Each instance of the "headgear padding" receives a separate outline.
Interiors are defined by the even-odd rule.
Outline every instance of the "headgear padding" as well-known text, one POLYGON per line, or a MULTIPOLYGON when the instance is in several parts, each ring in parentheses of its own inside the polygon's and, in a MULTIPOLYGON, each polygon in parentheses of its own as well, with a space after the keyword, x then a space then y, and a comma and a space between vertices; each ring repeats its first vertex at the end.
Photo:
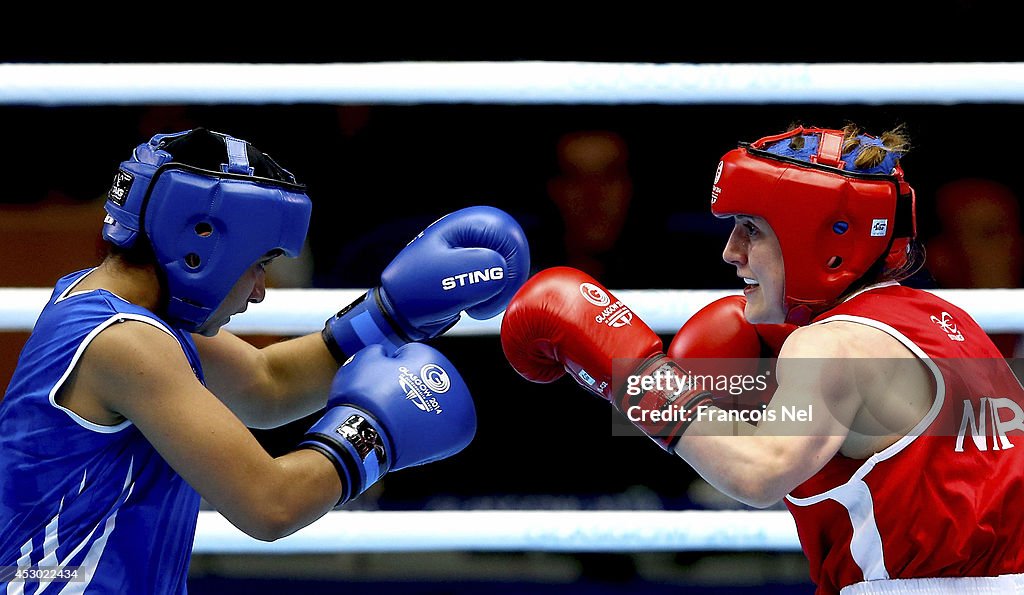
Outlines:
POLYGON ((193 333, 206 322, 244 272, 266 254, 277 251, 292 257, 299 255, 307 233, 312 205, 303 185, 297 183, 293 175, 247 142, 216 132, 199 128, 172 134, 159 134, 135 149, 131 159, 122 162, 106 199, 103 238, 117 246, 131 248, 142 233, 148 240, 168 286, 167 318, 173 325, 193 333))
POLYGON ((858 135, 859 145, 843 155, 843 131, 801 127, 780 135, 766 137, 752 143, 743 143, 722 158, 713 185, 711 207, 716 216, 750 215, 764 218, 778 237, 785 267, 785 296, 788 321, 804 325, 813 313, 833 302, 876 265, 887 260, 895 264, 904 258, 909 239, 915 237, 914 191, 904 180, 898 153, 890 152, 880 165, 866 170, 854 169, 855 158, 868 146, 881 146, 879 139, 866 135, 858 135), (790 141, 797 136, 803 136, 803 145, 791 146, 790 141))

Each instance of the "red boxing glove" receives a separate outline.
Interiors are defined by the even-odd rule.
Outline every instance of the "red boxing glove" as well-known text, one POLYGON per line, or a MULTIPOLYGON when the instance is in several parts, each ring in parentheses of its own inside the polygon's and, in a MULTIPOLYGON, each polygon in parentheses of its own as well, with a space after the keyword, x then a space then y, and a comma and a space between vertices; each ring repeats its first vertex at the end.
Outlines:
POLYGON ((635 313, 586 273, 569 267, 552 267, 529 278, 514 296, 506 309, 501 326, 502 348, 512 367, 527 380, 539 383, 551 383, 567 372, 583 387, 609 401, 635 425, 668 451, 693 419, 689 412, 710 400, 710 393, 683 390, 686 374, 663 353, 662 340, 635 313), (649 379, 646 386, 640 379, 649 379))
POLYGON ((675 336, 670 345, 668 355, 674 358, 714 358, 718 357, 745 358, 777 357, 786 338, 798 327, 791 324, 750 324, 744 317, 746 298, 741 295, 730 295, 712 302, 691 316, 675 336))
POLYGON ((716 394, 715 406, 722 408, 745 409, 759 408, 770 401, 777 387, 774 375, 773 361, 778 355, 786 338, 798 327, 791 324, 751 324, 744 318, 745 297, 741 295, 732 295, 717 300, 704 307, 692 316, 675 335, 668 349, 668 355, 675 360, 729 358, 728 363, 723 363, 721 373, 762 376, 767 380, 767 388, 760 390, 747 390, 739 394, 716 394))

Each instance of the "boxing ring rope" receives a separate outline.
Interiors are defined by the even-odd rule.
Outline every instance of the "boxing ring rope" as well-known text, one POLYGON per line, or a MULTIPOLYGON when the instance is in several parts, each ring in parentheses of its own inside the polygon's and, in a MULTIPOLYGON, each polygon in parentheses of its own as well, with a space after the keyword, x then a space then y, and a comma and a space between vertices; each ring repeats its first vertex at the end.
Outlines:
MULTIPOLYGON (((0 64, 0 104, 48 106, 161 104, 242 104, 357 103, 409 105, 434 103, 523 104, 769 104, 773 103, 890 104, 1024 103, 1024 63, 754 64, 664 64, 557 62, 388 62, 339 64, 0 64)), ((248 537, 215 511, 200 512, 194 549, 195 553, 315 553, 441 551, 705 551, 726 550, 799 551, 793 518, 785 511, 572 511, 557 510, 479 511, 335 511, 285 538, 269 543, 248 537)), ((227 325, 236 334, 298 335, 319 330, 326 318, 363 293, 360 289, 320 290, 279 288, 268 292, 265 302, 227 325)), ((671 335, 702 305, 736 291, 619 290, 611 289, 659 334, 671 335)), ((967 309, 988 332, 1024 332, 1024 317, 1019 306, 1024 290, 936 290, 939 295, 967 309)), ((50 293, 48 288, 0 288, 0 332, 29 331, 50 293)), ((448 335, 497 335, 501 316, 481 322, 464 317, 448 335)))
POLYGON ((242 533, 216 512, 201 511, 193 553, 288 553, 455 551, 639 552, 644 551, 743 551, 752 550, 781 551, 800 550, 794 523, 788 511, 571 511, 557 510, 482 511, 334 511, 292 535, 270 543, 258 541, 242 533))
MULTIPOLYGON (((235 317, 225 328, 239 335, 273 335, 296 336, 320 330, 326 318, 364 293, 363 289, 315 289, 271 288, 262 304, 253 307, 243 315, 235 317)), ((740 292, 731 290, 610 290, 658 334, 673 335, 692 314, 715 299, 740 292)), ((1024 332, 1024 308, 1019 307, 1024 298, 1024 289, 947 289, 932 291, 937 295, 960 306, 970 313, 986 331, 993 333, 1024 332)), ((51 293, 50 288, 0 288, 0 332, 30 331, 39 312, 51 293)), ((459 323, 448 332, 448 336, 496 335, 500 329, 501 315, 481 322, 464 315, 459 323)))
POLYGON ((773 103, 890 104, 1020 103, 1024 101, 1024 63, 1000 62, 924 63, 745 63, 730 64, 616 63, 544 61, 484 62, 420 62, 289 64, 161 63, 147 64, 0 64, 0 103, 51 106, 153 104, 255 104, 326 103, 419 104, 429 103, 570 104, 764 104, 773 103))

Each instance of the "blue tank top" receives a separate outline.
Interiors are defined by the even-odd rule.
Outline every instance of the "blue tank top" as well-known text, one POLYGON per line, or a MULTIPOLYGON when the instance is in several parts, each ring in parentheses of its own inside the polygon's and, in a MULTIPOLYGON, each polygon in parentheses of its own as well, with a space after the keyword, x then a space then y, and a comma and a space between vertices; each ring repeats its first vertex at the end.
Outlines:
POLYGON ((69 566, 80 567, 76 582, 49 585, 33 581, 8 584, 0 577, 0 592, 45 593, 113 593, 184 594, 200 501, 199 495, 164 460, 129 420, 112 427, 93 423, 56 403, 55 397, 93 338, 108 326, 129 320, 151 324, 175 337, 200 381, 203 375, 194 343, 187 333, 174 329, 145 308, 131 304, 105 290, 74 292, 75 285, 92 269, 70 274, 59 280, 23 349, 0 408, 0 566, 6 569, 69 566))

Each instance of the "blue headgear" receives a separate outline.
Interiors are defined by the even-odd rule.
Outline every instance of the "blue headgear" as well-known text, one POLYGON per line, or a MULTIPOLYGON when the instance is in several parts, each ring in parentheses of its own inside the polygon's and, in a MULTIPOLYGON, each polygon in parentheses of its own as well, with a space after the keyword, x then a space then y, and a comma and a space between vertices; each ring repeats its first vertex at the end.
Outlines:
POLYGON ((148 239, 167 286, 167 319, 175 326, 192 333, 202 326, 225 298, 242 274, 263 256, 275 250, 293 258, 301 252, 308 228, 312 205, 303 185, 297 183, 293 175, 247 142, 216 132, 200 128, 176 133, 155 135, 148 143, 137 146, 130 159, 121 163, 106 199, 103 238, 118 247, 131 248, 141 233, 148 239))

